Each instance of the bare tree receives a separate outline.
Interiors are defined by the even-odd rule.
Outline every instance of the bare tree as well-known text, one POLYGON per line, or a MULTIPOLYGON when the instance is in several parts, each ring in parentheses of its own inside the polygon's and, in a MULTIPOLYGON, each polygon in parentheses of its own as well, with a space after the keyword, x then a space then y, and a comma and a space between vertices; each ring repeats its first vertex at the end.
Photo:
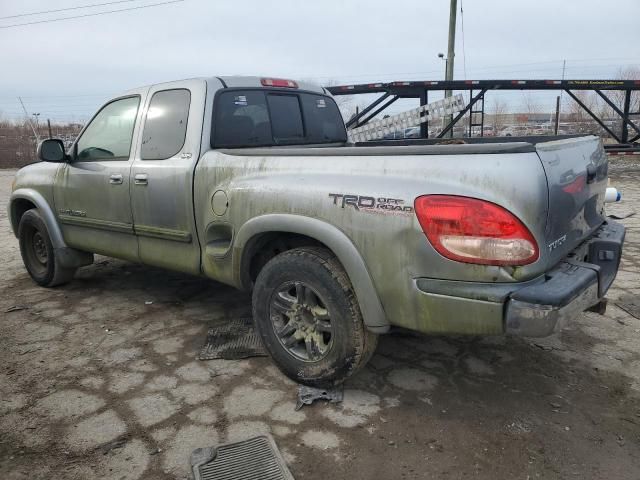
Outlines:
MULTIPOLYGON (((572 121, 577 122, 583 122, 590 121, 591 117, 577 102, 572 100, 569 104, 569 110, 572 121)), ((596 96, 595 92, 581 90, 577 90, 572 92, 589 110, 594 111, 597 104, 596 96)))
MULTIPOLYGON (((616 77, 621 80, 640 80, 640 67, 627 67, 625 68, 620 68, 616 77)), ((622 111, 624 110, 624 105, 626 92, 622 90, 615 90, 613 91, 605 92, 616 106, 622 111)), ((640 93, 632 90, 630 100, 630 111, 635 112, 640 111, 640 93)), ((607 113, 612 117, 619 118, 612 108, 608 107, 607 113)), ((622 132, 622 121, 620 121, 618 125, 618 131, 622 132)))
MULTIPOLYGON (((640 67, 629 67, 625 68, 620 68, 616 77, 618 80, 640 80, 640 67)), ((625 97, 625 92, 620 90, 609 92, 609 96, 622 111, 625 97)), ((640 93, 636 91, 631 93, 630 111, 640 111, 640 93)))
MULTIPOLYGON (((31 126, 26 118, 20 121, 4 120, 0 119, 0 168, 10 168, 21 167, 30 163, 37 161, 36 155, 35 140, 31 126)), ((63 140, 66 144, 70 144, 80 131, 81 125, 69 123, 51 125, 57 133, 57 137, 63 140)))
POLYGON ((491 120, 491 124, 496 136, 505 127, 507 110, 507 103, 503 100, 499 98, 493 98, 490 108, 491 120))
MULTIPOLYGON (((344 120, 347 121, 355 115, 358 110, 361 106, 355 102, 354 96, 350 95, 342 95, 338 96, 335 96, 334 99, 342 115, 344 120)), ((334 86, 340 84, 335 80, 328 80, 324 82, 319 82, 318 80, 310 79, 308 80, 315 83, 322 83, 326 87, 334 86)))
POLYGON ((530 115, 540 113, 542 109, 537 101, 537 98, 529 92, 525 92, 523 96, 523 106, 524 112, 530 115))

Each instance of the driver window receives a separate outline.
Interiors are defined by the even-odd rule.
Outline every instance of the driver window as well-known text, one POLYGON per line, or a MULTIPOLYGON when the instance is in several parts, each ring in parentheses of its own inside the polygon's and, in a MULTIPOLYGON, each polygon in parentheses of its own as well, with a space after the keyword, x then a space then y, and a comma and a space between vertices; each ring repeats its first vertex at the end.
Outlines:
POLYGON ((81 161, 104 160, 121 160, 129 158, 135 121, 139 104, 139 97, 129 97, 112 102, 105 106, 94 118, 77 142, 77 159, 81 161))

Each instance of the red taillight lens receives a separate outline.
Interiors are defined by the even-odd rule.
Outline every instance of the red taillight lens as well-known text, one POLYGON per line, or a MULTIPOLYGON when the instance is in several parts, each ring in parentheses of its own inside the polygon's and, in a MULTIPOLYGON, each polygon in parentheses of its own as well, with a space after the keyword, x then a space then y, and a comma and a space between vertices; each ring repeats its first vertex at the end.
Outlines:
POLYGON ((576 177, 572 182, 562 187, 563 191, 570 194, 576 194, 580 192, 585 189, 586 183, 586 175, 581 175, 576 177))
POLYGON ((298 88, 298 84, 295 81, 291 80, 275 78, 262 78, 260 83, 264 86, 275 87, 294 88, 298 88))
POLYGON ((429 241, 440 254, 449 259, 469 263, 491 265, 525 265, 537 261, 539 254, 537 243, 530 232, 517 217, 505 209, 493 203, 468 197, 441 195, 427 195, 416 198, 414 206, 418 220, 429 241))

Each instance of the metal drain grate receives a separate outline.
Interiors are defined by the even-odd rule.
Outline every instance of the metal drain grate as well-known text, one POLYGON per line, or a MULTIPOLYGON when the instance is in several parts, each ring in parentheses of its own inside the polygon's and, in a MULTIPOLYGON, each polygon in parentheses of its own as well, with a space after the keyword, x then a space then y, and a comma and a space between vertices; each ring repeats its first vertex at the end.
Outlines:
POLYGON ((252 320, 250 317, 230 320, 226 323, 209 329, 206 342, 199 355, 200 360, 222 359, 233 360, 256 356, 268 356, 258 335, 253 328, 252 320))
POLYGON ((216 448, 201 448, 194 451, 191 456, 191 464, 195 480, 294 480, 271 435, 263 435, 240 442, 223 445, 216 448))

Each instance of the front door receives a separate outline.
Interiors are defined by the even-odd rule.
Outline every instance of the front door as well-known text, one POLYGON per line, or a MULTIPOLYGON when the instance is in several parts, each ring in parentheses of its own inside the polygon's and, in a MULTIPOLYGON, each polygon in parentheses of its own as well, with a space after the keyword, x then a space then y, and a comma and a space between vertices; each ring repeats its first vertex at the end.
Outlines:
POLYGON ((205 90, 205 83, 199 79, 158 85, 150 89, 144 112, 141 139, 133 164, 131 174, 131 192, 134 229, 139 241, 140 259, 143 263, 194 274, 200 273, 200 248, 195 227, 193 204, 193 175, 200 149, 205 90))
POLYGON ((103 107, 94 117, 78 138, 73 148, 72 159, 58 171, 54 185, 54 199, 56 211, 66 243, 70 246, 83 250, 130 260, 138 260, 138 247, 133 228, 129 188, 132 159, 131 152, 141 99, 138 94, 114 100, 103 107))

